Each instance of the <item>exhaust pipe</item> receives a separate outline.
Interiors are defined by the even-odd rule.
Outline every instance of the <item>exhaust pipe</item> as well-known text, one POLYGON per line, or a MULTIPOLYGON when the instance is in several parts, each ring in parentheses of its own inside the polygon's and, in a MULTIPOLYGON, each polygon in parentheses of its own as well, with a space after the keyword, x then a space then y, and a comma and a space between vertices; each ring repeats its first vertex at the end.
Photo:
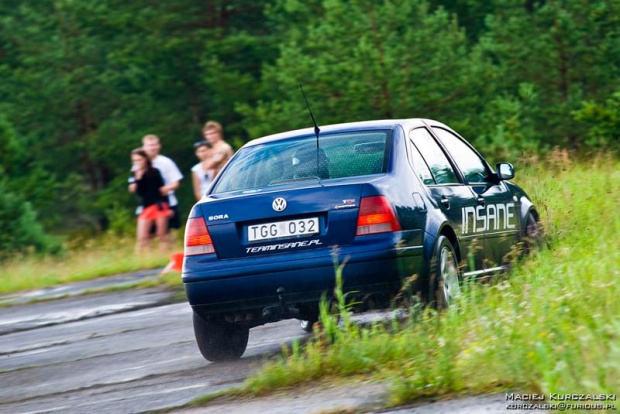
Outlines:
POLYGON ((272 322, 278 321, 284 319, 289 319, 298 317, 300 314, 300 310, 296 307, 287 305, 284 298, 285 290, 283 287, 279 287, 276 292, 278 296, 279 305, 265 307, 262 311, 262 318, 267 321, 272 322))

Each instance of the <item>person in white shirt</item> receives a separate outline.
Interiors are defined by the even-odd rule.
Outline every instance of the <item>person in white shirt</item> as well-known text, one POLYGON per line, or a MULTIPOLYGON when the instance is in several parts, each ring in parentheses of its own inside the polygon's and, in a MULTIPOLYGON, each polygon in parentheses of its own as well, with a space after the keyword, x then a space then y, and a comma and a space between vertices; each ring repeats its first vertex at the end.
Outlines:
POLYGON ((163 195, 168 196, 169 205, 174 214, 169 223, 169 228, 180 228, 180 223, 178 209, 178 201, 173 191, 178 189, 181 180, 183 176, 176 164, 169 158, 160 154, 161 148, 160 138, 156 135, 150 134, 143 137, 142 141, 144 150, 147 154, 152 163, 153 167, 160 171, 164 181, 164 186, 160 190, 163 195))
POLYGON ((191 170, 192 172, 192 178, 194 194, 197 200, 200 200, 207 191, 212 181, 214 171, 204 169, 203 166, 205 162, 209 160, 211 155, 210 151, 211 147, 209 143, 203 140, 204 141, 199 141, 194 144, 195 153, 200 162, 193 166, 191 170))

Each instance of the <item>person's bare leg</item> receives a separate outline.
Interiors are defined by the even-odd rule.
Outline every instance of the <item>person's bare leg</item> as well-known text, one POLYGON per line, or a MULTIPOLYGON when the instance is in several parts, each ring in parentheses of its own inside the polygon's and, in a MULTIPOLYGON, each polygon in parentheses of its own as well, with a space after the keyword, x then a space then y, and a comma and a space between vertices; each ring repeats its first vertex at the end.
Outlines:
POLYGON ((147 249, 150 243, 150 237, 149 233, 153 222, 152 220, 137 220, 137 235, 136 252, 140 253, 147 249))
POLYGON ((157 235, 159 242, 159 247, 160 251, 166 251, 166 252, 170 250, 170 238, 168 232, 168 221, 169 221, 168 217, 161 217, 156 220, 157 230, 157 235))

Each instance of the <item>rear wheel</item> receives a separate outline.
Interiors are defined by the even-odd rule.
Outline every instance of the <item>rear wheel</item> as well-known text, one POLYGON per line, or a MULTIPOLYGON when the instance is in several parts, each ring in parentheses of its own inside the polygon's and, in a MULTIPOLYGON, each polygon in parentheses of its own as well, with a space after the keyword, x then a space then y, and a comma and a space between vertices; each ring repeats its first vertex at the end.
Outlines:
POLYGON ((460 274, 454 248, 447 237, 441 235, 437 241, 437 245, 434 256, 431 262, 431 277, 429 283, 429 296, 431 299, 431 304, 438 309, 445 309, 452 304, 460 293, 460 274))
POLYGON ((241 357, 245 351, 247 346, 249 335, 249 328, 237 325, 218 319, 206 319, 194 312, 193 315, 193 323, 196 340, 200 351, 204 358, 212 362, 217 362, 237 359, 241 357))

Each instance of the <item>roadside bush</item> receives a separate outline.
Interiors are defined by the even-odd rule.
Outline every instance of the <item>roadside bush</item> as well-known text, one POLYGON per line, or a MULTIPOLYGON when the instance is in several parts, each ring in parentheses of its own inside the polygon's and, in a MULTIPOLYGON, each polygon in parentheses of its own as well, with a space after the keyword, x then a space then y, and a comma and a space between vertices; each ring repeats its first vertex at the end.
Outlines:
POLYGON ((15 194, 7 191, 4 184, 0 182, 0 260, 8 258, 11 254, 26 252, 56 252, 60 249, 44 232, 42 227, 36 220, 36 214, 29 203, 23 200, 15 194))
POLYGON ((576 120, 588 125, 587 138, 585 142, 588 146, 596 148, 608 148, 616 150, 620 150, 620 90, 618 90, 602 104, 600 103, 591 101, 583 102, 581 109, 572 113, 576 120))

